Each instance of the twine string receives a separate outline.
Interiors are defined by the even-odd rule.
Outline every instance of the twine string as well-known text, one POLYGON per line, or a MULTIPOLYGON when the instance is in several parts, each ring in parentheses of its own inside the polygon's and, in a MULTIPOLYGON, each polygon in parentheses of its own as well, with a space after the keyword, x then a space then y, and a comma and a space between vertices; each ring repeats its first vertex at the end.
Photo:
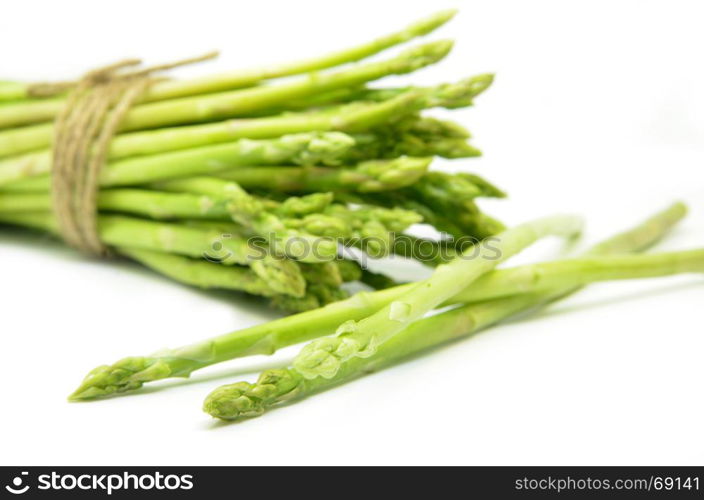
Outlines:
POLYGON ((110 253, 99 237, 97 221, 97 202, 101 171, 106 162, 111 140, 118 131, 121 121, 150 85, 156 81, 154 73, 215 58, 218 53, 209 53, 202 56, 146 68, 130 69, 142 64, 139 59, 128 59, 90 71, 76 82, 60 82, 52 84, 35 84, 34 95, 50 96, 68 91, 65 105, 56 118, 52 154, 52 203, 59 233, 66 243, 90 255, 105 256, 110 253))

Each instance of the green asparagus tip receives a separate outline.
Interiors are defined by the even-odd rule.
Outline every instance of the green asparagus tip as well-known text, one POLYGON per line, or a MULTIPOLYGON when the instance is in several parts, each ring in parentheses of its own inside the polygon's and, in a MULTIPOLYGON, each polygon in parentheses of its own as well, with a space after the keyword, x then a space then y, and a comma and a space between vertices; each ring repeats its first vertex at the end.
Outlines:
POLYGON ((400 54, 396 60, 399 65, 395 72, 399 73, 409 73, 440 61, 449 53, 455 43, 451 40, 439 40, 410 48, 400 54))
POLYGON ((203 411, 216 418, 224 420, 235 420, 240 418, 255 417, 264 413, 263 401, 259 398, 253 397, 249 394, 255 385, 245 382, 240 382, 235 384, 225 385, 218 388, 206 397, 203 406, 203 411))
POLYGON ((222 386, 210 393, 206 398, 203 405, 203 411, 216 418, 230 421, 244 418, 249 418, 258 416, 264 413, 267 408, 273 405, 293 398, 301 392, 303 383, 301 376, 289 369, 272 369, 262 373, 255 384, 243 382, 222 386))
POLYGON ((334 165, 338 163, 341 155, 346 152, 355 145, 355 140, 350 136, 341 132, 314 132, 316 133, 296 134, 285 136, 281 140, 289 139, 293 145, 304 144, 308 146, 302 149, 297 156, 294 156, 293 162, 303 165, 312 165, 320 163, 334 165))
POLYGON ((372 160, 361 163, 358 167, 359 173, 365 176, 359 180, 358 192, 375 192, 401 188, 414 183, 426 173, 432 161, 431 157, 424 158, 403 156, 398 158, 390 160, 372 160))
POLYGON ((428 34, 449 21, 458 13, 458 9, 447 9, 435 13, 409 26, 408 32, 420 35, 428 34))
POLYGON ((105 365, 97 367, 89 373, 78 388, 68 397, 69 401, 78 401, 94 399, 140 388, 143 383, 168 377, 172 375, 172 370, 166 362, 158 358, 142 357, 131 357, 123 359, 112 365, 105 365))
MULTIPOLYGON (((306 379, 314 379, 319 377, 330 379, 336 375, 344 362, 354 357, 366 357, 373 354, 373 347, 363 347, 356 339, 341 336, 327 337, 315 340, 305 346, 293 361, 293 367, 306 379)), ((348 332, 355 328, 357 322, 349 321, 338 328, 338 333, 348 332)))
POLYGON ((473 99, 490 87, 494 79, 494 75, 488 73, 478 75, 461 80, 455 83, 443 84, 429 89, 428 102, 428 107, 443 107, 449 109, 465 107, 472 105, 473 99))

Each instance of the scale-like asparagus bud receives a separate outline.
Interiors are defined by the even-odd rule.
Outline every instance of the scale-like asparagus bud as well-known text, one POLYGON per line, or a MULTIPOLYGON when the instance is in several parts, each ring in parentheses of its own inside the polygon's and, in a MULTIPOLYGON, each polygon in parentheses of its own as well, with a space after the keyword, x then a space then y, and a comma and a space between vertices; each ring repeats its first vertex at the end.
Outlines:
POLYGON ((285 369, 274 369, 263 372, 255 384, 244 382, 222 386, 211 393, 204 402, 203 410, 215 417, 228 420, 260 416, 269 407, 295 398, 304 392, 303 385, 305 381, 295 370, 285 369))

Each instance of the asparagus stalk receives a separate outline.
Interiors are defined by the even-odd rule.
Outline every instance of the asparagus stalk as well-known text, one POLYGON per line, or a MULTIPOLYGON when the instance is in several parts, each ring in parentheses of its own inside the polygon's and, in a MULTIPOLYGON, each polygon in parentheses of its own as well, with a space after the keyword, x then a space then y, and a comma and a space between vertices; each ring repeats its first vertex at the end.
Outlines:
MULTIPOLYGON (((156 219, 179 219, 177 218, 232 220, 225 201, 206 196, 181 193, 169 193, 143 189, 123 188, 101 190, 98 199, 98 207, 100 211, 130 213, 156 219)), ((47 212, 52 211, 52 204, 51 195, 46 191, 36 193, 0 193, 0 213, 47 212)))
POLYGON ((419 353, 434 346, 474 333, 535 304, 539 299, 533 295, 522 295, 498 301, 466 305, 415 322, 380 346, 374 356, 363 358, 353 358, 343 365, 334 377, 307 379, 294 368, 272 369, 262 372, 255 383, 242 382, 220 386, 207 396, 203 404, 203 411, 216 418, 229 421, 260 416, 269 409, 280 404, 300 399, 385 367, 412 354, 419 353))
POLYGON ((457 186, 466 191, 462 198, 455 200, 440 190, 432 191, 433 198, 428 199, 432 205, 423 200, 419 200, 413 191, 404 189, 374 193, 339 193, 338 199, 353 203, 362 203, 380 206, 393 207, 400 207, 417 213, 422 216, 423 220, 440 231, 447 233, 458 239, 468 236, 480 239, 495 235, 504 229, 503 224, 480 211, 472 199, 480 193, 484 193, 483 187, 475 186, 474 188, 457 186))
MULTIPOLYGON (((224 266, 201 259, 191 259, 176 255, 133 247, 116 247, 117 252, 133 259, 161 273, 178 281, 201 288, 216 288, 243 291, 252 294, 268 297, 274 297, 278 293, 270 287, 267 281, 263 279, 249 267, 237 266, 224 266)), ((305 293, 299 293, 297 297, 303 297, 305 293)))
MULTIPOLYGON (((120 186, 142 184, 170 178, 206 174, 239 166, 258 165, 273 165, 291 163, 304 165, 323 164, 337 164, 354 145, 354 138, 339 132, 311 132, 258 140, 243 139, 230 143, 199 147, 185 150, 109 162, 101 173, 100 186, 120 186)), ((21 161, 11 160, 0 163, 0 184, 19 179, 49 173, 51 168, 51 159, 47 154, 25 156, 21 161)), ((32 190, 49 190, 50 180, 48 176, 37 179, 31 186, 32 190)))
MULTIPOLYGON (((232 119, 215 123, 184 126, 120 134, 112 140, 108 154, 109 160, 157 153, 225 142, 243 138, 269 138, 287 134, 315 131, 359 131, 381 126, 414 112, 433 107, 455 108, 465 104, 485 90, 493 80, 493 75, 478 75, 458 82, 426 88, 409 90, 386 101, 364 105, 354 104, 337 108, 335 112, 295 113, 263 118, 232 119)), ((0 131, 0 157, 18 155, 46 147, 50 144, 53 133, 53 126, 49 124, 0 131)), ((6 162, 36 163, 49 161, 49 152, 42 152, 6 160, 0 170, 10 168, 6 162)), ((462 149, 458 141, 451 142, 458 150, 462 149)), ((448 139, 467 139, 456 136, 448 139)), ((472 149, 467 149, 467 154, 473 154, 472 149)), ((417 132, 417 126, 410 131, 417 132)))
POLYGON ((270 285, 270 280, 264 279, 250 268, 239 266, 223 266, 210 262, 167 253, 131 247, 119 247, 115 250, 120 254, 128 257, 178 282, 205 289, 220 289, 240 291, 270 298, 273 305, 284 311, 299 312, 315 309, 345 296, 339 296, 338 283, 317 283, 299 295, 282 294, 270 285))
MULTIPOLYGON (((233 420, 259 416, 272 406, 304 397, 386 366, 400 359, 446 342, 475 333, 517 313, 541 306, 574 291, 576 283, 569 284, 562 282, 559 286, 540 293, 530 293, 477 303, 471 303, 415 322, 380 346, 373 356, 365 358, 355 357, 344 364, 334 377, 308 379, 294 368, 265 370, 254 384, 243 382, 222 386, 210 393, 205 400, 203 409, 212 416, 225 420, 233 420)), ((604 251, 637 251, 639 243, 651 242, 658 229, 663 227, 661 223, 683 207, 672 207, 669 213, 663 213, 639 227, 593 248, 589 253, 594 254, 604 251), (629 243, 635 245, 629 248, 629 243)))
MULTIPOLYGON (((291 99, 304 98, 315 94, 358 85, 390 75, 410 73, 439 61, 451 50, 452 42, 444 40, 425 44, 407 49, 394 58, 383 61, 357 65, 349 69, 321 74, 278 85, 262 86, 239 90, 172 99, 165 101, 140 104, 132 108, 127 114, 121 124, 121 131, 138 130, 180 124, 210 121, 243 115, 259 109, 275 107, 291 99)), ((26 105, 8 105, 0 108, 0 128, 11 127, 37 122, 35 116, 27 111, 26 105)), ((61 107, 60 103, 52 112, 51 116, 55 115, 61 107)), ((44 112, 41 121, 45 121, 48 113, 44 112)))
MULTIPOLYGON (((154 85, 141 97, 140 102, 151 102, 254 86, 266 80, 316 71, 357 61, 378 53, 386 49, 406 42, 414 38, 428 34, 449 21, 456 14, 456 10, 444 10, 415 22, 401 30, 375 39, 366 43, 314 58, 251 69, 233 71, 217 75, 183 81, 163 81, 154 85)), ((25 115, 23 123, 49 120, 53 118, 63 105, 63 99, 53 99, 50 106, 42 107, 37 105, 46 101, 35 101, 18 111, 25 115)), ((16 82, 0 82, 0 102, 32 99, 32 85, 16 82)))
MULTIPOLYGON (((98 227, 101 240, 110 246, 177 254, 190 257, 199 258, 206 256, 211 260, 230 265, 238 264, 251 266, 253 272, 267 283, 273 292, 298 297, 304 296, 306 283, 295 262, 270 255, 266 248, 255 246, 246 238, 241 238, 234 235, 223 237, 223 232, 180 224, 166 223, 117 215, 101 215, 98 219, 98 227)), ((58 231, 54 217, 51 213, 31 212, 29 213, 0 213, 0 220, 4 222, 43 230, 56 234, 58 231)))
MULTIPOLYGON (((229 333, 194 344, 172 349, 150 356, 125 358, 111 365, 100 366, 87 375, 80 387, 71 395, 70 399, 77 400, 91 399, 136 389, 149 382, 172 377, 187 377, 194 371, 218 363, 249 355, 272 354, 282 348, 319 337, 332 334, 339 325, 348 320, 357 320, 367 317, 405 294, 416 285, 409 284, 374 292, 361 292, 349 298, 320 308, 229 333)), ((664 237, 686 214, 686 207, 680 202, 657 214, 640 225, 594 248, 593 252, 618 254, 644 250, 664 237)), ((446 304, 459 302, 450 298, 446 304)), ((500 270, 491 272, 495 274, 505 272, 500 270)), ((320 378, 313 380, 322 382, 320 378)))
POLYGON ((269 189, 280 192, 350 191, 357 192, 374 192, 398 189, 413 184, 425 174, 433 158, 401 157, 389 160, 372 160, 360 163, 352 168, 296 167, 256 167, 227 170, 217 173, 217 177, 233 181, 245 188, 269 189))

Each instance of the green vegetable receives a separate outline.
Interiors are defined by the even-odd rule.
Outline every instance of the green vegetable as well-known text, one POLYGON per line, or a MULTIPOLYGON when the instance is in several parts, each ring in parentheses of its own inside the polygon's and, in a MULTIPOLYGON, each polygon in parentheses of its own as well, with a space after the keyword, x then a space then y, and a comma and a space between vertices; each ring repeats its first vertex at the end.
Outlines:
MULTIPOLYGON (((304 397, 389 365, 400 359, 446 342, 469 335, 492 325, 519 312, 538 307, 574 291, 574 286, 585 282, 569 283, 563 281, 556 288, 477 303, 472 303, 416 321, 400 332, 377 346, 374 354, 368 357, 354 357, 341 364, 333 377, 323 377, 309 378, 295 368, 265 370, 259 377, 256 383, 241 382, 220 387, 211 392, 205 400, 203 410, 218 419, 233 420, 259 416, 272 406, 304 397)), ((676 205, 636 228, 594 247, 589 253, 636 251, 659 238, 670 224, 683 215, 684 206, 676 205)), ((701 261, 695 268, 701 272, 701 261)))
MULTIPOLYGON (((338 326, 348 320, 360 320, 371 315, 401 297, 416 285, 411 284, 374 292, 361 292, 350 298, 316 309, 219 336, 191 345, 160 352, 155 356, 125 358, 112 365, 101 366, 92 371, 77 390, 72 394, 71 399, 90 399, 136 389, 146 383, 164 378, 189 376, 192 372, 201 368, 240 357, 258 354, 272 354, 279 349, 305 341, 332 334, 338 326)), ((675 204, 632 230, 621 234, 594 248, 593 254, 616 254, 643 250, 661 239, 687 213, 683 204, 675 204)), ((485 279, 508 272, 527 273, 519 270, 501 270, 488 273, 485 279)), ((461 302, 456 298, 449 298, 447 304, 461 302)), ((580 275, 575 286, 582 283, 584 278, 580 275)), ((472 286, 466 292, 477 295, 472 286)))
MULTIPOLYGON (((110 163, 101 171, 100 186, 121 186, 142 184, 172 178, 212 173, 241 165, 273 165, 288 163, 307 165, 321 164, 336 164, 354 144, 354 139, 345 134, 337 132, 310 133, 286 135, 277 138, 256 140, 244 139, 225 144, 199 147, 181 151, 114 161, 110 163)), ((46 156, 46 160, 35 163, 11 163, 12 168, 4 169, 3 174, 5 179, 20 179, 29 171, 33 175, 49 172, 51 163, 46 156)), ((48 177, 45 184, 48 191, 48 177)))
POLYGON ((374 192, 399 189, 416 183, 427 171, 432 159, 427 158, 400 157, 389 160, 371 160, 362 162, 351 168, 307 167, 300 168, 288 167, 255 167, 234 169, 216 173, 217 177, 233 181, 248 189, 268 189, 283 192, 347 191, 360 192, 374 192))

